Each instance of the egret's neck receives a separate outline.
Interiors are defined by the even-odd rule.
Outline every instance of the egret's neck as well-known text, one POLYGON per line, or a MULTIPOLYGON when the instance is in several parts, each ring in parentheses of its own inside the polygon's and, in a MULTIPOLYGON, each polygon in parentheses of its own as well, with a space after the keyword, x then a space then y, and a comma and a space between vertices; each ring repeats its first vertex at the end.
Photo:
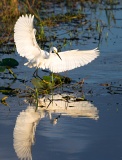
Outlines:
POLYGON ((48 59, 50 55, 51 54, 44 50, 41 50, 41 53, 44 59, 48 59))
POLYGON ((49 53, 50 55, 53 51, 53 48, 51 46, 49 53))

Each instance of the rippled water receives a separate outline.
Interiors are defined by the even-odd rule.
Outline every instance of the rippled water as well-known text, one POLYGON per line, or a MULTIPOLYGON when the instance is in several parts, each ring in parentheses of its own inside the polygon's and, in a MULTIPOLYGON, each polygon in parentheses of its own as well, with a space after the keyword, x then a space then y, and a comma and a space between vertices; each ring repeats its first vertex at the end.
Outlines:
MULTIPOLYGON (((85 96, 90 102, 85 101, 75 102, 71 101, 68 105, 65 101, 57 101, 47 108, 41 108, 35 113, 32 105, 30 106, 23 98, 11 97, 7 98, 7 102, 10 106, 10 112, 8 107, 0 104, 0 158, 2 160, 18 160, 17 155, 20 157, 33 155, 33 160, 51 160, 55 159, 74 160, 81 160, 79 159, 88 160, 122 160, 122 129, 121 125, 122 121, 122 49, 122 25, 121 10, 115 10, 114 13, 117 20, 114 28, 112 28, 107 42, 103 40, 100 46, 100 50, 101 54, 99 58, 87 66, 70 71, 64 74, 75 80, 86 77, 85 83, 83 89, 85 93, 85 96), (111 84, 112 88, 108 87, 108 88, 100 84, 111 84)), ((29 69, 25 67, 22 67, 18 70, 15 71, 21 79, 24 74, 28 81, 33 73, 33 69, 29 69)), ((96 46, 92 42, 88 45, 82 46, 73 44, 71 48, 83 48, 87 49, 96 46)), ((0 79, 0 85, 6 86, 8 82, 8 79, 0 79)), ((12 87, 22 86, 20 81, 17 81, 10 86, 12 87)), ((23 59, 19 58, 20 66, 23 66, 23 59)), ((0 100, 4 95, 0 94, 0 100)), ((104 13, 102 17, 105 21, 104 13)), ((13 81, 10 79, 9 83, 13 81)), ((43 74, 40 70, 40 74, 43 74)))

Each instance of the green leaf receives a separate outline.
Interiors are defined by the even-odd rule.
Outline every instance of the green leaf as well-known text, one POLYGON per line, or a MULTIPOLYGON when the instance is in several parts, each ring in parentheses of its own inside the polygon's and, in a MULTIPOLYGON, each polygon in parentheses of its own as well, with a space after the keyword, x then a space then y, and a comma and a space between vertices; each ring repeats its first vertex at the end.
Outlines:
POLYGON ((4 72, 6 68, 3 64, 1 60, 0 62, 0 72, 4 72))
POLYGON ((5 66, 13 68, 14 67, 18 66, 19 64, 15 59, 11 58, 4 58, 6 59, 2 59, 2 65, 5 66))
POLYGON ((5 66, 0 66, 0 72, 4 72, 6 68, 5 66))
POLYGON ((0 92, 6 95, 16 95, 16 93, 14 89, 7 87, 0 87, 0 92))
POLYGON ((49 81, 48 86, 47 84, 48 89, 52 89, 54 87, 55 83, 53 82, 54 83, 50 82, 49 81))
POLYGON ((51 76, 43 76, 43 80, 45 80, 47 82, 51 82, 52 79, 51 76))
POLYGON ((3 64, 1 60, 0 62, 0 66, 3 66, 3 64))
POLYGON ((31 81, 34 86, 34 87, 39 88, 41 87, 41 80, 38 78, 33 78, 31 81))

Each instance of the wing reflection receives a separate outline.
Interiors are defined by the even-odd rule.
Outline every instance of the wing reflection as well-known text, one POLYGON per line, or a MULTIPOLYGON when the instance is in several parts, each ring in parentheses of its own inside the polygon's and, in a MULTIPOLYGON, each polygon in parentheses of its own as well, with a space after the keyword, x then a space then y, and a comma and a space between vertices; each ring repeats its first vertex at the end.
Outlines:
POLYGON ((24 111, 20 112, 19 116, 17 117, 16 124, 14 130, 13 137, 14 135, 14 148, 16 153, 18 157, 19 158, 23 160, 32 160, 31 150, 31 146, 34 144, 34 140, 36 127, 41 117, 41 115, 37 112, 35 112, 35 107, 30 107, 30 106, 24 111))
POLYGON ((39 105, 40 105, 39 109, 42 110, 48 111, 51 118, 51 113, 60 113, 62 115, 74 117, 84 117, 91 118, 95 120, 96 120, 100 117, 98 115, 98 111, 97 109, 92 103, 88 101, 84 101, 80 100, 76 101, 76 98, 72 97, 71 99, 67 100, 60 95, 55 95, 53 96, 53 100, 51 103, 51 97, 45 98, 40 98, 39 101, 39 105))
POLYGON ((49 117, 51 123, 55 124, 57 123, 59 118, 64 115, 66 116, 77 117, 84 117, 91 118, 95 120, 96 120, 99 118, 97 109, 94 105, 87 101, 77 101, 73 98, 67 100, 60 95, 55 95, 53 98, 53 102, 49 99, 52 97, 44 98, 40 98, 39 101, 39 106, 37 112, 35 112, 35 106, 33 101, 33 106, 28 106, 28 108, 20 113, 17 118, 16 123, 14 130, 13 137, 14 135, 14 148, 17 155, 19 159, 24 160, 32 160, 32 156, 31 151, 32 145, 34 144, 34 140, 36 128, 37 125, 42 118, 49 117), (55 114, 55 118, 52 118, 52 114, 54 116, 55 114))

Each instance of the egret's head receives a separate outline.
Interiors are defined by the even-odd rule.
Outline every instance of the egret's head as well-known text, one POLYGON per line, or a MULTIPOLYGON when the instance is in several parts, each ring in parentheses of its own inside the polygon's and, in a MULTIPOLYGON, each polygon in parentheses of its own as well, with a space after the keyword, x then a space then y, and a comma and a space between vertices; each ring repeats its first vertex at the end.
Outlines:
POLYGON ((50 53, 54 53, 62 60, 58 53, 58 51, 56 47, 51 47, 50 49, 50 53))

